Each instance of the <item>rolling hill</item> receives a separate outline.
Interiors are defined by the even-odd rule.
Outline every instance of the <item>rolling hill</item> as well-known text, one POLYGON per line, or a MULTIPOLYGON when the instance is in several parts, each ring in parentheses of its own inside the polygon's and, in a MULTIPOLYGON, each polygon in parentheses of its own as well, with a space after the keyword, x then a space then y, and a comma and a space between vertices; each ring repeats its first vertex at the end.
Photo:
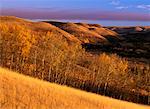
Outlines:
POLYGON ((146 106, 139 105, 123 101, 121 101, 106 97, 78 90, 64 86, 62 86, 55 84, 46 82, 19 74, 2 68, 0 68, 0 85, 1 83, 0 90, 0 108, 3 109, 12 109, 16 108, 21 109, 150 109, 150 107, 146 106))
POLYGON ((55 34, 59 36, 62 36, 69 41, 74 42, 85 43, 102 44, 108 44, 112 43, 113 44, 112 40, 120 39, 119 38, 117 33, 113 31, 96 24, 92 24, 76 23, 70 23, 50 21, 40 22, 33 22, 29 20, 27 20, 20 18, 12 16, 1 16, 0 18, 0 22, 3 23, 11 25, 19 25, 24 26, 30 29, 34 32, 53 32, 53 34, 55 34))
POLYGON ((102 44, 114 44, 112 43, 116 40, 119 40, 120 39, 117 33, 109 29, 105 28, 104 28, 100 25, 96 24, 92 24, 80 23, 70 23, 64 22, 50 21, 46 21, 46 22, 56 26, 65 31, 69 33, 74 35, 75 36, 81 41, 84 43, 102 44))
POLYGON ((70 42, 79 42, 80 44, 80 41, 74 36, 58 28, 57 27, 47 23, 41 22, 34 22, 20 18, 12 16, 0 16, 0 23, 2 24, 6 23, 4 24, 13 25, 18 25, 26 27, 32 31, 33 32, 38 32, 42 33, 49 32, 53 32, 51 33, 58 36, 62 36, 65 40, 66 39, 70 42))
POLYGON ((93 44, 100 43, 108 43, 107 39, 102 36, 99 34, 95 32, 89 30, 87 26, 90 26, 85 24, 84 25, 72 23, 59 22, 51 21, 46 21, 46 22, 56 26, 57 27, 58 27, 63 30, 73 35, 78 38, 81 42, 86 43, 95 43, 93 44))

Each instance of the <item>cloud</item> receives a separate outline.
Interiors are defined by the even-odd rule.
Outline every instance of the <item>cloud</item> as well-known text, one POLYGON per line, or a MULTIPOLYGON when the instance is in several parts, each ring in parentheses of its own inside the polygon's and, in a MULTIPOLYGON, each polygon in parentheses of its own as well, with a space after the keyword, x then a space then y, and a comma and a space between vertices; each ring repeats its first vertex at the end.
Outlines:
POLYGON ((115 0, 111 1, 110 5, 111 4, 114 5, 119 5, 120 3, 120 1, 115 1, 117 0, 113 1, 115 0))
POLYGON ((126 9, 130 7, 122 5, 121 6, 121 2, 118 0, 112 0, 110 4, 114 6, 115 6, 116 9, 120 9, 121 10, 122 9, 126 9))
POLYGON ((120 6, 116 7, 116 9, 126 9, 130 7, 127 6, 120 6))
POLYGON ((102 10, 104 11, 95 11, 91 10, 87 12, 87 10, 57 10, 53 9, 45 11, 46 10, 40 9, 36 10, 28 9, 9 9, 3 8, 0 13, 0 15, 14 16, 26 18, 33 19, 59 19, 82 20, 127 20, 146 21, 150 21, 149 15, 140 13, 136 13, 122 12, 108 11, 102 10))
POLYGON ((145 9, 150 11, 150 5, 138 5, 137 8, 141 9, 145 9))

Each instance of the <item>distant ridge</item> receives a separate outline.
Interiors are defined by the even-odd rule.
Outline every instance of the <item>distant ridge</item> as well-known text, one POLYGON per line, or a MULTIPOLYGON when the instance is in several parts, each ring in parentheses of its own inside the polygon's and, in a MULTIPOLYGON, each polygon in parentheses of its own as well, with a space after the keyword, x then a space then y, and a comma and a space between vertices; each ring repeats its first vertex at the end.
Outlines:
POLYGON ((102 26, 98 24, 94 24, 78 23, 73 23, 65 22, 49 21, 44 21, 46 22, 56 26, 65 31, 77 37, 81 42, 86 43, 101 44, 105 44, 114 43, 112 42, 111 42, 110 38, 114 40, 119 40, 118 34, 117 33, 113 31, 102 27, 102 26))

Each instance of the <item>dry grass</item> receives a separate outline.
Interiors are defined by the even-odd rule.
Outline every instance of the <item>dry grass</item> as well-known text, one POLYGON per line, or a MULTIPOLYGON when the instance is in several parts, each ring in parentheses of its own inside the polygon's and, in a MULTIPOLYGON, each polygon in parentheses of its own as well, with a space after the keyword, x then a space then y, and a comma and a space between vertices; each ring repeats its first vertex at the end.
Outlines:
POLYGON ((12 25, 18 25, 29 29, 33 32, 41 32, 39 33, 51 32, 56 35, 58 36, 62 36, 66 39, 71 42, 79 42, 80 44, 80 41, 74 36, 62 30, 61 29, 54 26, 50 24, 42 22, 32 22, 28 20, 23 19, 12 16, 0 16, 0 24, 3 25, 7 25, 12 26, 10 25, 14 26, 12 25))
POLYGON ((116 38, 114 37, 119 38, 117 33, 116 32, 109 29, 105 28, 98 24, 93 24, 79 23, 74 23, 80 26, 82 26, 86 28, 92 32, 94 32, 104 37, 113 37, 116 38))
POLYGON ((67 86, 61 86, 54 84, 42 81, 25 76, 0 68, 0 85, 1 83, 0 90, 0 108, 3 109, 150 109, 149 107, 126 102, 117 100, 110 98, 105 97, 94 94, 89 93, 66 87, 67 86))
POLYGON ((107 43, 108 44, 110 38, 116 40, 114 39, 119 39, 119 37, 117 33, 109 29, 105 28, 104 28, 101 26, 97 24, 93 24, 79 23, 64 23, 60 22, 48 21, 50 23, 53 25, 54 25, 71 34, 72 34, 78 38, 83 42, 90 43, 88 42, 93 43, 99 42, 103 43, 107 43), (95 40, 91 40, 93 39, 95 38, 95 40), (88 40, 85 40, 86 39, 88 40))
POLYGON ((47 22, 49 23, 56 26, 65 31, 75 36, 79 39, 80 39, 81 42, 88 43, 96 43, 101 42, 106 43, 107 41, 104 37, 97 33, 93 31, 90 31, 88 28, 89 26, 85 24, 82 24, 68 23, 55 22, 51 21, 53 22, 49 21, 47 22))

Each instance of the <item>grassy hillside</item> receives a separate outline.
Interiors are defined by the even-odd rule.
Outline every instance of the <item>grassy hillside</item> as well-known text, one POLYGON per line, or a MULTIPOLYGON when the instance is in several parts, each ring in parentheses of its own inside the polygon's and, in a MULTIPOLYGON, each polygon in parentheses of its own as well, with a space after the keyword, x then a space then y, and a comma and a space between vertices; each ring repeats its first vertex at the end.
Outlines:
POLYGON ((77 38, 70 34, 50 24, 42 22, 31 22, 31 21, 20 18, 19 18, 12 16, 0 16, 0 22, 2 26, 3 24, 11 26, 11 25, 14 26, 12 25, 17 25, 28 28, 29 29, 33 32, 31 33, 38 32, 45 34, 43 33, 47 32, 51 32, 53 34, 61 37, 62 36, 63 38, 69 40, 67 41, 76 42, 80 42, 77 38))
POLYGON ((86 25, 83 25, 72 23, 54 22, 55 21, 48 21, 46 22, 56 26, 65 31, 77 37, 81 42, 86 43, 92 43, 96 44, 101 42, 102 43, 107 43, 107 39, 102 36, 99 34, 93 31, 90 31, 87 26, 89 25, 84 26, 86 25))
POLYGON ((119 38, 117 33, 116 32, 109 29, 105 28, 100 25, 96 24, 91 24, 79 23, 75 23, 78 25, 84 26, 86 28, 90 31, 93 32, 95 32, 102 36, 107 38, 110 37, 115 38, 116 36, 116 39, 119 38))
POLYGON ((72 34, 78 38, 84 43, 102 44, 115 44, 113 43, 120 39, 118 34, 116 32, 106 28, 104 28, 100 25, 96 24, 92 24, 80 23, 70 23, 50 21, 46 21, 49 23, 56 26, 65 31, 71 34, 72 34))
POLYGON ((58 85, 42 81, 16 73, 0 68, 0 85, 1 83, 0 90, 0 108, 3 109, 150 109, 150 107, 144 106, 142 106, 126 102, 117 100, 110 98, 105 97, 77 90, 63 86, 58 85))

